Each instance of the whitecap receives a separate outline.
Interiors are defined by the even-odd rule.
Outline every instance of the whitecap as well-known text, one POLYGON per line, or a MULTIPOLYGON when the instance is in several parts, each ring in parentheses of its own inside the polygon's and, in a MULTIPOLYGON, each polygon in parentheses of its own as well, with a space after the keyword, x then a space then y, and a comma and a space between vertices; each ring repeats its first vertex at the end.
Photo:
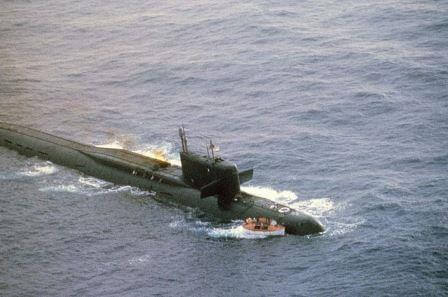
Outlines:
POLYGON ((127 262, 131 265, 136 265, 141 264, 146 262, 150 259, 150 255, 143 255, 145 256, 135 257, 132 258, 127 262))

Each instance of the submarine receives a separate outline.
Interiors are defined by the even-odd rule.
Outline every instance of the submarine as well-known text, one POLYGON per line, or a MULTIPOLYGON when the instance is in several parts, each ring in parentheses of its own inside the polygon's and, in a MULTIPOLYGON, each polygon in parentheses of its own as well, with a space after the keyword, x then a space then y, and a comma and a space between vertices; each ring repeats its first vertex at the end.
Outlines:
POLYGON ((189 150, 184 127, 179 128, 179 134, 182 146, 180 154, 181 166, 174 165, 165 161, 145 156, 123 149, 105 148, 84 144, 69 140, 30 128, 10 123, 0 122, 0 145, 16 151, 20 154, 30 157, 36 156, 41 159, 45 160, 74 169, 85 174, 117 184, 134 186, 145 190, 154 191, 158 200, 199 209, 206 214, 225 221, 236 220, 243 220, 247 218, 265 217, 276 221, 285 227, 286 234, 305 235, 320 233, 324 231, 324 227, 317 219, 306 213, 264 198, 247 193, 240 189, 241 184, 252 179, 253 169, 238 171, 237 166, 215 155, 215 148, 212 142, 207 146, 207 156, 189 150))

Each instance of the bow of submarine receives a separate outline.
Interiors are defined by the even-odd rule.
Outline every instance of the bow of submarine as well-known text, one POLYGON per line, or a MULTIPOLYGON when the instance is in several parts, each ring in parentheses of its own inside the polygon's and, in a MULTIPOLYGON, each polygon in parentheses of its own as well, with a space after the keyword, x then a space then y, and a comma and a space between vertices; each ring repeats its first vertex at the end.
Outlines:
POLYGON ((319 220, 308 214, 301 212, 300 213, 292 214, 288 216, 283 219, 283 223, 285 226, 287 233, 297 235, 304 235, 317 234, 323 232, 324 230, 323 224, 319 220))

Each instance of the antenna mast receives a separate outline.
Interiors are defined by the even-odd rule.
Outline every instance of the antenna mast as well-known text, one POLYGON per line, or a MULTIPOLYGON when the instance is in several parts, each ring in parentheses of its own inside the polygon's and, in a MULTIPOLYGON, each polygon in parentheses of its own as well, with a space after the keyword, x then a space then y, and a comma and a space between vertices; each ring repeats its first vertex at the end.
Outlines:
POLYGON ((215 146, 213 145, 212 140, 210 140, 210 144, 209 146, 211 153, 213 162, 214 160, 215 162, 214 150, 215 146))
POLYGON ((207 152, 207 157, 210 162, 210 154, 209 147, 206 142, 205 144, 207 152))
POLYGON ((182 149, 182 150, 184 153, 188 153, 187 139, 186 136, 184 127, 183 126, 179 128, 179 135, 181 139, 182 149))

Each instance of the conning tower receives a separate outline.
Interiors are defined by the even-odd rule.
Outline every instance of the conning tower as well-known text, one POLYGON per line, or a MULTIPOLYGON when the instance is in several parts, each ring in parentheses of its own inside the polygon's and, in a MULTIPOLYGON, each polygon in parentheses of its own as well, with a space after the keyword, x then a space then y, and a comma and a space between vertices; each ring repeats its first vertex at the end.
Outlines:
POLYGON ((184 182, 193 187, 200 190, 201 194, 201 198, 217 195, 219 206, 224 209, 229 208, 236 194, 240 193, 240 184, 250 180, 253 175, 253 169, 238 172, 237 166, 233 163, 225 161, 221 158, 215 156, 215 148, 211 140, 207 147, 207 156, 203 156, 189 151, 184 128, 182 127, 178 129, 182 144, 182 150, 180 156, 182 167, 182 171, 184 182))

